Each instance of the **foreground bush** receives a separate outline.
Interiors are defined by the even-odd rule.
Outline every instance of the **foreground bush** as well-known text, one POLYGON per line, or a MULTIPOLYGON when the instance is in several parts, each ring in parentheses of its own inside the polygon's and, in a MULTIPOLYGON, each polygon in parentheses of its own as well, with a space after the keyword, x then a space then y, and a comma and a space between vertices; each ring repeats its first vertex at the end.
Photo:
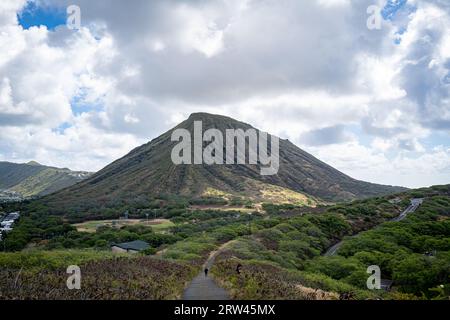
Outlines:
POLYGON ((91 250, 85 249, 87 250, 57 250, 53 251, 35 250, 26 250, 18 252, 0 253, 0 270, 9 269, 21 269, 38 271, 45 270, 53 270, 65 268, 70 265, 79 265, 93 260, 97 260, 111 258, 115 256, 111 251, 103 251, 91 250))
POLYGON ((232 297, 236 299, 253 300, 335 300, 339 299, 341 293, 352 292, 355 298, 362 299, 375 297, 370 293, 363 292, 349 285, 319 274, 310 274, 293 270, 289 271, 273 264, 255 261, 246 261, 232 258, 230 259, 219 259, 211 271, 222 285, 230 290, 232 297), (240 270, 240 275, 236 272, 237 265, 241 265, 240 270))
POLYGON ((80 265, 81 271, 81 290, 69 290, 66 285, 67 278, 66 267, 53 270, 14 269, 9 268, 0 270, 0 299, 74 300, 109 300, 113 299, 148 300, 174 299, 179 297, 186 283, 194 276, 197 271, 194 267, 186 264, 139 256, 141 257, 122 257, 92 261, 80 265))

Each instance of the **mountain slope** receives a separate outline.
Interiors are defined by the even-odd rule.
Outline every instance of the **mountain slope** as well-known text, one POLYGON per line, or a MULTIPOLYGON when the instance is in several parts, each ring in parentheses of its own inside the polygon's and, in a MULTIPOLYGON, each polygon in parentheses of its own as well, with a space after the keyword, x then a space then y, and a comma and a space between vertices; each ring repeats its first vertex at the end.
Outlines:
POLYGON ((202 113, 196 113, 174 128, 148 143, 133 150, 125 156, 109 165, 89 178, 76 185, 50 196, 45 199, 48 204, 60 208, 113 206, 163 194, 174 194, 192 197, 202 196, 207 189, 214 189, 235 195, 264 198, 259 189, 271 184, 329 201, 348 200, 386 194, 404 190, 403 188, 373 184, 356 180, 342 173, 305 152, 286 140, 280 140, 280 166, 278 174, 271 176, 260 176, 260 165, 174 165, 171 159, 171 150, 177 143, 171 141, 171 134, 174 129, 183 128, 193 132, 194 121, 203 121, 203 131, 214 127, 224 133, 226 129, 250 129, 252 126, 227 117, 202 113))
POLYGON ((22 181, 38 173, 43 170, 43 167, 32 164, 19 164, 7 162, 0 162, 0 189, 8 189, 18 184, 22 181))
POLYGON ((35 162, 30 162, 26 164, 19 164, 7 162, 0 162, 0 190, 8 194, 15 194, 20 197, 27 197, 47 195, 51 193, 73 185, 82 180, 91 174, 87 172, 77 172, 66 169, 55 168, 41 165, 35 162))

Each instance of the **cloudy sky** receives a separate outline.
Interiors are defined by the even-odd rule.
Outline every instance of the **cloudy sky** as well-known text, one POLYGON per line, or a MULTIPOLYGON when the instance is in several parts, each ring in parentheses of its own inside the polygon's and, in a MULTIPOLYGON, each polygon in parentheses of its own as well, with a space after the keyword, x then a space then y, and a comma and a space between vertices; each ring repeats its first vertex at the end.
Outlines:
POLYGON ((450 3, 446 0, 184 0, 135 0, 131 1, 109 0, 1 0, 0 5, 0 160, 19 162, 34 160, 46 164, 80 170, 95 171, 182 121, 192 112, 203 111, 228 115, 290 140, 309 152, 355 178, 381 183, 413 187, 450 183, 450 3), (77 4, 81 10, 81 27, 76 31, 66 27, 67 5, 77 4), (381 17, 380 29, 369 29, 367 8, 372 5, 379 9, 381 17))

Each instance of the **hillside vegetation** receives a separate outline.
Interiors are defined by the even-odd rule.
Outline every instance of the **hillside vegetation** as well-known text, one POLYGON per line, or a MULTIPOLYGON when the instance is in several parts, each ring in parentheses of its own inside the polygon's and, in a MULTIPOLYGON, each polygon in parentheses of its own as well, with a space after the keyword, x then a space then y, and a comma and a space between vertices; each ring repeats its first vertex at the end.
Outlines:
POLYGON ((4 162, 0 162, 0 189, 5 193, 12 193, 24 198, 46 195, 73 185, 84 179, 91 174, 87 172, 77 172, 66 169, 55 168, 41 165, 35 162, 31 162, 26 164, 19 164, 4 162))
POLYGON ((295 298, 304 293, 298 291, 299 286, 316 288, 341 294, 351 292, 354 298, 415 299, 449 299, 450 292, 450 186, 439 186, 428 189, 423 189, 400 195, 403 200, 412 197, 424 197, 425 201, 419 209, 400 222, 385 222, 374 228, 376 224, 389 219, 399 213, 395 205, 382 198, 368 200, 353 204, 332 207, 323 215, 315 216, 307 215, 288 219, 268 229, 260 231, 235 243, 226 253, 222 254, 213 272, 223 284, 235 293, 236 298, 265 299, 277 296, 281 298, 295 298), (393 291, 389 292, 367 290, 366 283, 368 276, 366 270, 369 265, 378 265, 381 269, 383 279, 393 280, 393 291), (339 239, 360 232, 357 237, 347 237, 336 256, 323 256, 324 251, 339 239), (232 268, 238 264, 242 264, 243 276, 237 275, 232 268), (276 272, 276 277, 271 277, 276 272))
POLYGON ((175 299, 179 297, 185 285, 194 275, 197 269, 188 264, 140 256, 134 257, 123 256, 91 251, 71 251, 30 252, 29 251, 13 254, 0 254, 0 299, 53 300, 97 300, 132 299, 150 300, 175 299), (66 268, 70 265, 78 265, 82 271, 82 290, 69 290, 66 285, 67 277, 66 268))
MULTIPOLYGON (((60 297, 69 298, 95 299, 136 298, 138 293, 149 299, 180 296, 186 282, 192 279, 210 253, 227 244, 217 257, 211 271, 220 284, 229 290, 233 298, 250 299, 337 299, 343 295, 357 299, 448 299, 450 279, 449 251, 450 185, 408 191, 393 195, 373 198, 328 206, 319 205, 313 208, 302 205, 263 203, 260 211, 204 209, 195 201, 183 201, 176 197, 154 200, 149 207, 129 213, 143 218, 149 212, 153 218, 170 220, 171 224, 161 230, 154 230, 151 225, 133 224, 116 227, 107 223, 87 232, 80 231, 63 216, 48 215, 44 206, 24 204, 11 205, 3 210, 20 209, 25 210, 15 229, 6 235, 3 246, 9 252, 0 253, 0 288, 7 288, 8 297, 29 298, 41 284, 45 290, 37 297, 43 297, 54 288, 60 297), (63 265, 73 261, 82 264, 88 271, 92 280, 98 278, 99 291, 91 281, 85 296, 62 291, 63 265), (150 244, 150 248, 140 254, 122 259, 111 258, 109 251, 111 243, 144 240, 150 244), (366 286, 368 265, 380 265, 383 279, 393 280, 393 291, 368 290, 366 286), (400 223, 391 221, 407 207, 411 198, 425 198, 422 206, 400 223), (31 287, 26 286, 28 271, 37 274, 49 284, 37 282, 31 287), (343 243, 335 256, 323 256, 327 249, 343 239, 343 243), (16 287, 10 279, 20 273, 21 289, 14 294, 16 287), (162 273, 153 287, 143 278, 156 279, 155 273, 162 273), (164 271, 166 267, 179 277, 181 284, 164 271), (120 276, 120 269, 133 275, 130 280, 120 276), (140 279, 143 288, 150 291, 147 295, 140 291, 140 279), (147 267, 146 271, 139 271, 135 264, 147 267), (241 273, 237 275, 236 268, 241 264, 241 273), (166 281, 170 290, 161 288, 166 281), (112 290, 107 285, 108 281, 114 284, 112 290), (52 271, 43 271, 42 266, 48 267, 52 271), (113 280, 110 272, 118 279, 113 280)), ((229 199, 234 205, 243 204, 240 199, 229 199)), ((222 203, 223 198, 209 198, 213 202, 222 203)))

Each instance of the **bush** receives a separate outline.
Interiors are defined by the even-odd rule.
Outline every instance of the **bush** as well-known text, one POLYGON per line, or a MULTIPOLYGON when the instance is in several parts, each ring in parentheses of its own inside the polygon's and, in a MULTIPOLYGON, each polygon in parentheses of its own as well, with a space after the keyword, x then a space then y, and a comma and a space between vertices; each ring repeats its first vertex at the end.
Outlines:
POLYGON ((95 243, 95 247, 100 248, 104 248, 108 247, 108 242, 105 240, 97 240, 95 243))
POLYGON ((157 252, 158 251, 154 248, 150 247, 146 249, 141 252, 141 254, 146 255, 155 255, 157 252))

